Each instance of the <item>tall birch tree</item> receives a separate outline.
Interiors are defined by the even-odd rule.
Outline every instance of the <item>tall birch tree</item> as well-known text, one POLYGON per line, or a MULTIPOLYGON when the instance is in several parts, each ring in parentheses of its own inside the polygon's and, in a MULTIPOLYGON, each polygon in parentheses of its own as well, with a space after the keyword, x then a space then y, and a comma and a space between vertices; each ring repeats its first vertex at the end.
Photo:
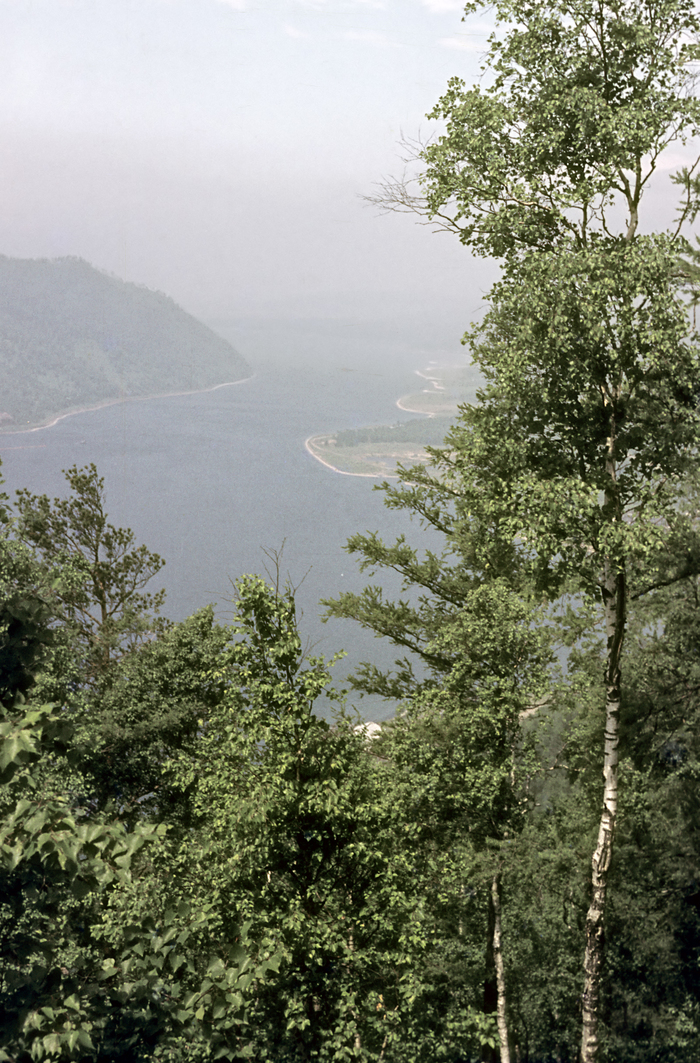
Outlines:
MULTIPOLYGON (((698 213, 698 182, 692 165, 672 176, 680 200, 674 225, 656 233, 641 204, 651 181, 667 170, 664 152, 698 134, 700 112, 693 91, 699 22, 691 0, 499 0, 490 6, 497 22, 485 55, 482 84, 471 87, 455 77, 430 116, 445 123, 445 132, 419 151, 419 186, 388 182, 378 200, 389 208, 415 210, 452 232, 476 254, 497 259, 503 268, 484 320, 464 337, 487 380, 476 406, 464 409, 441 451, 434 454, 435 473, 410 473, 418 491, 441 491, 441 484, 461 479, 459 508, 465 516, 477 497, 503 535, 518 544, 536 585, 551 598, 567 592, 599 604, 605 641, 600 824, 594 853, 583 965, 581 1060, 590 1063, 598 1057, 600 1002, 606 899, 618 804, 618 755, 629 570, 660 550, 668 525, 676 520, 674 490, 697 458, 700 363, 683 288, 689 272, 678 263, 688 250, 684 228, 698 213)), ((486 5, 470 3, 467 16, 486 5)))

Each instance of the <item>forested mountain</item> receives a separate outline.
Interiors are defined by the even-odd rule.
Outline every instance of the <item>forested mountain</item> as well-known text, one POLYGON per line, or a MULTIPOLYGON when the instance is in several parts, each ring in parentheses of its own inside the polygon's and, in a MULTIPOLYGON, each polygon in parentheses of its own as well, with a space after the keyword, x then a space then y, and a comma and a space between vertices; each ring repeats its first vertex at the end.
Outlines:
POLYGON ((0 429, 11 430, 37 424, 69 410, 122 398, 202 389, 245 377, 250 371, 242 356, 224 339, 179 307, 166 295, 103 273, 77 257, 52 260, 15 259, 0 255, 0 429))

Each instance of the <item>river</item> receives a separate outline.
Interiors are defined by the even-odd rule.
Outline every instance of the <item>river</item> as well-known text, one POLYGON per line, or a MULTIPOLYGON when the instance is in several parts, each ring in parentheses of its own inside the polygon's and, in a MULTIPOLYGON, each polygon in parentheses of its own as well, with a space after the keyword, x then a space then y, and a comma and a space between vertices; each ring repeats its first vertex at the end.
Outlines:
MULTIPOLYGON (((166 565, 153 585, 167 587, 166 615, 179 620, 208 602, 215 602, 220 618, 229 618, 232 581, 243 572, 264 572, 266 550, 283 551, 282 570, 298 588, 302 638, 315 651, 329 655, 344 647, 349 657, 335 670, 339 680, 362 659, 385 665, 394 658, 392 648, 351 622, 321 622, 320 598, 363 587, 365 579, 342 547, 356 531, 377 530, 389 541, 404 532, 416 544, 438 546, 418 524, 385 507, 372 479, 339 475, 328 470, 304 449, 305 438, 317 432, 405 419, 395 400, 416 387, 415 373, 431 358, 450 357, 448 350, 395 339, 388 333, 323 322, 236 322, 216 326, 247 358, 255 373, 251 379, 203 393, 126 402, 66 417, 49 428, 4 436, 0 446, 7 491, 22 487, 53 496, 67 493, 61 469, 94 462, 105 481, 106 508, 113 524, 132 527, 138 540, 165 557, 166 565)), ((364 717, 380 720, 394 709, 374 698, 356 702, 364 717)), ((396 579, 380 577, 389 595, 398 592, 396 579)), ((453 362, 463 356, 457 343, 451 353, 453 362)))

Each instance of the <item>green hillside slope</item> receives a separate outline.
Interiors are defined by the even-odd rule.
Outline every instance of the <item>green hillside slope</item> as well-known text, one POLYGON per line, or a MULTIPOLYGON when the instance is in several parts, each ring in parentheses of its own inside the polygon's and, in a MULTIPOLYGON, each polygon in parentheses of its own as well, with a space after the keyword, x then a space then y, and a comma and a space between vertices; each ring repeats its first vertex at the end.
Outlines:
POLYGON ((15 259, 0 255, 0 430, 9 431, 43 423, 58 415, 76 409, 123 398, 203 389, 245 377, 251 373, 243 357, 225 340, 183 310, 164 294, 109 276, 77 258, 50 260, 15 259))

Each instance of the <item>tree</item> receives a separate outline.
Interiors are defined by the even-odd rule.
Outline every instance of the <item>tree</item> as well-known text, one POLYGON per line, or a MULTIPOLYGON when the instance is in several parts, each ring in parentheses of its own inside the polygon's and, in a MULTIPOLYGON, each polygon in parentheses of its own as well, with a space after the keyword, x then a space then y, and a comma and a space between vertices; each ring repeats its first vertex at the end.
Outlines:
MULTIPOLYGON (((565 592, 599 606, 604 633, 602 795, 598 838, 592 858, 591 898, 586 921, 581 1057, 584 1063, 597 1059, 606 900, 617 816, 622 668, 630 576, 663 549, 668 530, 682 521, 674 493, 696 460, 700 364, 683 294, 687 272, 678 262, 689 247, 681 230, 698 213, 697 184, 691 166, 674 177, 682 192, 677 225, 665 233, 644 233, 641 199, 666 147, 698 133, 700 111, 691 91, 699 22, 690 0, 655 0, 642 6, 625 0, 503 0, 493 6, 503 34, 491 36, 485 60, 486 85, 469 88, 456 78, 430 116, 445 121, 447 130, 420 153, 422 197, 411 198, 404 185, 388 185, 383 200, 391 207, 419 209, 439 225, 456 231, 465 247, 500 260, 503 277, 492 289, 487 317, 465 337, 487 381, 476 407, 465 408, 434 460, 435 472, 403 471, 411 493, 389 494, 390 504, 408 505, 440 527, 440 502, 452 503, 453 518, 444 528, 455 545, 461 542, 475 506, 488 513, 504 540, 512 542, 534 585, 553 600, 565 592)), ((391 635, 388 609, 378 625, 391 635)))
MULTIPOLYGON (((549 637, 539 602, 527 584, 525 567, 510 539, 503 536, 488 507, 475 492, 462 508, 460 478, 445 468, 435 481, 417 470, 403 471, 404 485, 385 489, 387 503, 419 516, 446 537, 444 553, 422 557, 403 540, 388 547, 375 535, 352 537, 347 549, 361 555, 363 568, 389 567, 399 572, 409 596, 396 603, 386 602, 378 585, 369 586, 359 596, 348 592, 326 603, 331 615, 354 618, 418 657, 424 672, 418 681, 410 657, 399 659, 394 674, 385 675, 369 664, 362 665, 352 682, 359 689, 405 700, 392 729, 390 749, 398 804, 418 865, 440 867, 439 881, 424 873, 426 906, 432 918, 444 923, 446 895, 453 913, 450 943, 434 928, 446 954, 474 939, 465 930, 465 893, 479 892, 481 915, 469 917, 483 948, 483 964, 470 966, 482 984, 482 1000, 477 1002, 487 1015, 499 1016, 502 1059, 507 1054, 506 993, 499 945, 502 859, 522 826, 520 717, 541 703, 550 665, 549 637)), ((460 996, 465 1013, 478 1006, 473 987, 465 988, 465 963, 453 973, 452 994, 461 979, 460 996)), ((486 1023, 483 1059, 495 1059, 486 1023)), ((467 1025, 461 1031, 463 1052, 472 1033, 467 1025)), ((434 1018, 456 1027, 454 1015, 434 1018)))
MULTIPOLYGON (((401 812, 424 861, 441 863, 438 904, 433 896, 431 906, 435 915, 451 892, 453 907, 460 909, 467 889, 485 899, 486 926, 479 926, 478 935, 486 941, 483 975, 483 1013, 496 1018, 501 1060, 509 1060, 506 987, 503 964, 501 902, 504 855, 522 828, 524 806, 520 796, 519 717, 539 697, 549 658, 547 641, 533 625, 533 614, 499 578, 472 588, 454 617, 446 617, 429 647, 452 660, 452 668, 433 685, 419 692, 406 704, 393 729, 392 751, 398 788, 403 797, 401 812)), ((482 1060, 497 1059, 492 1039, 482 1043, 482 1060)), ((459 919, 458 939, 467 937, 463 919, 459 919)))
POLYGON ((0 718, 0 861, 2 946, 0 950, 0 1058, 8 1063, 24 1063, 31 1059, 128 1061, 167 1057, 168 1048, 177 1049, 182 1041, 220 1059, 242 1058, 247 1038, 242 995, 252 981, 260 985, 279 960, 270 953, 251 959, 237 934, 228 945, 205 946, 211 909, 202 898, 188 898, 170 906, 162 900, 145 911, 140 903, 141 894, 154 901, 144 849, 155 847, 166 828, 142 821, 129 831, 117 817, 85 812, 61 788, 71 743, 71 725, 49 706, 17 706, 0 718))
POLYGON ((3 526, 5 550, 0 556, 0 676, 18 676, 23 668, 37 698, 62 704, 72 715, 76 756, 80 750, 80 770, 89 791, 83 798, 102 807, 113 800, 140 818, 148 806, 160 805, 159 817, 164 817, 173 795, 166 792, 161 771, 164 760, 196 735, 200 720, 224 694, 224 684, 211 679, 222 668, 231 631, 214 621, 213 607, 206 607, 180 623, 169 623, 157 614, 166 592, 149 593, 144 588, 165 563, 145 546, 135 546, 133 531, 109 525, 104 508, 104 483, 93 464, 83 470, 72 468, 65 472, 73 497, 52 500, 19 490, 17 512, 7 509, 3 526), (43 640, 26 639, 41 627, 43 640))
POLYGON ((163 621, 156 616, 165 598, 164 590, 151 594, 143 589, 164 564, 163 560, 144 546, 135 547, 133 531, 109 524, 104 509, 104 482, 92 464, 82 469, 73 466, 64 473, 74 496, 50 501, 46 495, 36 496, 24 489, 17 492, 15 535, 41 558, 45 574, 46 591, 57 619, 69 630, 71 643, 82 650, 81 680, 97 683, 104 678, 115 660, 163 627, 163 621))
MULTIPOLYGON (((367 968, 378 949, 365 939, 378 931, 367 892, 382 869, 376 797, 376 785, 361 736, 341 717, 334 728, 312 711, 315 701, 328 693, 329 675, 321 659, 303 657, 291 587, 279 591, 252 575, 238 580, 232 647, 217 674, 227 694, 202 723, 197 746, 173 757, 166 775, 189 795, 192 828, 179 840, 174 857, 180 881, 192 879, 187 891, 205 893, 214 903, 219 921, 213 933, 228 941, 233 926, 244 920, 253 940, 272 939, 283 958, 275 984, 255 986, 249 1002, 255 1030, 256 1058, 345 1059, 366 1037, 367 968)), ((370 1013, 378 1021, 376 991, 370 1013)))
MULTIPOLYGON (((690 535, 670 540, 653 577, 655 588, 633 603, 629 635, 626 694, 622 709, 621 758, 624 782, 618 856, 613 872, 611 962, 619 974, 612 985, 605 1016, 614 1052, 628 1028, 634 1029, 639 1041, 658 1045, 660 1058, 695 1058, 700 1044, 699 991, 696 966, 692 961, 700 937, 697 834, 698 710, 698 650, 699 646, 698 577, 693 571, 698 549, 697 530, 690 535)), ((697 491, 681 500, 683 507, 697 513, 697 491)))
POLYGON ((252 985, 247 997, 255 1058, 328 1061, 369 1060, 459 1059, 464 1040, 493 1033, 493 1025, 468 1009, 455 1010, 453 989, 434 946, 433 928, 426 918, 422 884, 430 878, 434 892, 439 888, 436 867, 427 868, 413 841, 414 822, 403 817, 406 804, 390 761, 340 707, 332 724, 315 713, 320 697, 336 700, 324 661, 304 656, 296 623, 293 589, 272 587, 256 576, 238 580, 234 642, 225 672, 227 696, 203 722, 198 744, 174 756, 166 774, 172 787, 178 780, 192 807, 190 826, 173 844, 168 877, 191 895, 206 895, 214 904, 213 940, 228 941, 232 924, 246 923, 251 941, 270 940, 281 956, 278 976, 267 985, 252 985))
POLYGON ((76 727, 75 744, 90 799, 102 808, 115 802, 129 818, 142 818, 145 813, 173 826, 186 823, 189 805, 179 790, 170 788, 162 766, 180 750, 191 750, 198 742, 203 724, 229 695, 230 628, 216 623, 211 605, 180 622, 170 624, 155 637, 138 646, 111 665, 109 682, 96 691, 85 691, 71 714, 76 727))
MULTIPOLYGON (((210 906, 199 896, 176 897, 156 872, 167 829, 162 812, 172 813, 165 798, 153 803, 161 822, 143 800, 143 785, 160 782, 163 757, 195 735, 200 717, 223 693, 208 673, 218 664, 231 635, 213 623, 212 610, 205 610, 110 663, 109 683, 90 684, 87 716, 76 711, 76 704, 44 705, 41 694, 60 685, 46 673, 56 669, 56 645, 78 657, 74 675, 86 661, 80 626, 71 620, 71 607, 81 608, 87 598, 72 596, 83 574, 67 548, 50 559, 16 538, 16 522, 4 506, 0 516, 0 1009, 0 1059, 15 1063, 48 1057, 59 1060, 232 1059, 245 1055, 246 1027, 242 996, 252 981, 261 986, 279 961, 257 940, 255 960, 245 948, 243 928, 232 929, 226 946, 210 939, 210 906), (120 759, 119 770, 107 763, 110 748, 120 759)), ((124 584, 123 553, 106 551, 99 568, 104 587, 124 584)), ((128 545, 130 534, 115 529, 115 540, 128 545)), ((85 526, 94 529, 99 512, 85 517, 85 526)), ((91 484, 77 482, 83 502, 91 484)), ((131 635, 143 633, 145 624, 131 624, 131 635)), ((66 506, 57 500, 56 511, 66 513, 66 506)), ((137 557, 153 558, 143 547, 137 557)))
POLYGON ((40 595, 37 587, 39 574, 33 570, 31 555, 26 551, 18 550, 7 538, 7 527, 0 529, 0 704, 11 706, 18 695, 26 695, 35 682, 35 674, 46 658, 47 652, 54 642, 49 625, 51 614, 48 604, 40 595))

